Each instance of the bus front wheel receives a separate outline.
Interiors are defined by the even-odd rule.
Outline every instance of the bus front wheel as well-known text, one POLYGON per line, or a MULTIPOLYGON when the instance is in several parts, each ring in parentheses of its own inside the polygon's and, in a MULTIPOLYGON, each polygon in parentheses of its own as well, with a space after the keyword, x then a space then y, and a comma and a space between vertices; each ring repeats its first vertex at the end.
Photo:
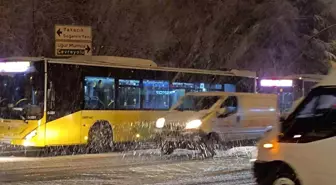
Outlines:
POLYGON ((88 145, 88 149, 89 153, 99 153, 108 152, 112 150, 113 146, 113 135, 111 126, 108 122, 104 121, 98 121, 92 126, 89 132, 88 145))

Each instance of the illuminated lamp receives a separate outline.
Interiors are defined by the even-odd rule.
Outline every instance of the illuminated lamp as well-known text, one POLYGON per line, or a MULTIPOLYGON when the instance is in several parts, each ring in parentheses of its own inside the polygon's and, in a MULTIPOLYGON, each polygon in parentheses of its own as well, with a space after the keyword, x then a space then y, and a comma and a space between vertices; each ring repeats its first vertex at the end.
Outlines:
POLYGON ((291 80, 276 80, 264 79, 260 81, 260 85, 264 87, 292 87, 293 85, 293 81, 291 80))
POLYGON ((0 72, 10 72, 8 73, 17 72, 24 72, 28 70, 30 66, 30 62, 0 62, 0 72))

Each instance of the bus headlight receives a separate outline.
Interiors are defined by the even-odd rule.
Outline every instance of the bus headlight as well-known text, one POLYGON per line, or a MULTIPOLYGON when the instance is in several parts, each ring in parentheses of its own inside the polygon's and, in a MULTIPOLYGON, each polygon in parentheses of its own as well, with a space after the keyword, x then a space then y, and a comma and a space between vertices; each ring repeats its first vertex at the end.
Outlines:
POLYGON ((159 118, 156 122, 156 128, 163 128, 165 123, 165 118, 159 118))
POLYGON ((202 121, 200 120, 194 120, 187 122, 185 129, 196 129, 200 127, 202 123, 202 121))
POLYGON ((25 136, 25 140, 30 140, 35 136, 37 135, 37 131, 35 130, 34 130, 25 136))

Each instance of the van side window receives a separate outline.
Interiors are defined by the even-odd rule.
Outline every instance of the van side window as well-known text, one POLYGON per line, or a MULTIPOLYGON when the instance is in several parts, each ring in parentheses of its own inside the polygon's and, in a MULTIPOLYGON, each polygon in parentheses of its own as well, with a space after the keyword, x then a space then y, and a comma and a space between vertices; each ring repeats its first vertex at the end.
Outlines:
POLYGON ((314 115, 314 109, 316 106, 318 98, 318 96, 316 96, 312 98, 303 108, 297 115, 296 118, 298 118, 313 117, 314 115))
POLYGON ((336 132, 336 88, 319 88, 312 91, 293 114, 290 118, 283 123, 282 128, 282 132, 284 135, 279 141, 286 142, 310 142, 330 137, 335 136, 336 132))
POLYGON ((325 94, 327 95, 322 95, 313 97, 311 101, 307 103, 303 109, 298 113, 297 118, 305 118, 325 115, 325 114, 329 113, 333 109, 336 104, 336 93, 335 95, 325 94))
POLYGON ((220 107, 221 108, 225 108, 226 110, 226 114, 225 114, 226 116, 236 113, 238 110, 238 101, 236 96, 229 96, 222 104, 220 107))

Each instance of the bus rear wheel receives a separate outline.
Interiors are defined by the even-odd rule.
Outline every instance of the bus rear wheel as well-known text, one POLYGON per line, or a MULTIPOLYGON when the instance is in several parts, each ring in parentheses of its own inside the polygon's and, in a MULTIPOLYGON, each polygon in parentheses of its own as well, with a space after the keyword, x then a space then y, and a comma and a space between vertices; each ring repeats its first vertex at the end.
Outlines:
POLYGON ((88 153, 102 153, 111 151, 113 148, 113 136, 112 129, 109 123, 105 121, 99 121, 92 126, 89 132, 88 144, 87 149, 88 147, 88 153))

